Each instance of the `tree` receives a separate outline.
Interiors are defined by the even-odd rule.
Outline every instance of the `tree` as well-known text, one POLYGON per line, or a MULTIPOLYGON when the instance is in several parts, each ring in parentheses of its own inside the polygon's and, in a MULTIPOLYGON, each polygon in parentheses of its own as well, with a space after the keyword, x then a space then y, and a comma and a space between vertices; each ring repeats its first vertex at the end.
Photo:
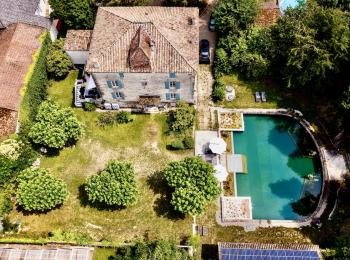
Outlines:
POLYGON ((30 131, 29 136, 33 142, 39 144, 52 148, 60 149, 67 145, 75 142, 81 137, 82 133, 82 129, 80 124, 73 112, 71 108, 61 108, 55 103, 51 101, 45 101, 40 105, 38 113, 36 119, 36 123, 32 126, 30 131))
POLYGON ((204 7, 206 5, 206 1, 198 0, 165 0, 165 4, 169 6, 175 6, 192 7, 204 7))
POLYGON ((346 110, 350 110, 350 87, 349 85, 348 89, 343 92, 341 100, 341 106, 346 110))
POLYGON ((177 109, 172 113, 170 117, 171 125, 171 129, 176 132, 179 132, 183 133, 189 131, 187 130, 192 130, 193 127, 195 122, 196 114, 194 107, 190 106, 190 105, 183 101, 179 101, 177 104, 177 109))
POLYGON ((215 52, 214 69, 214 74, 216 78, 217 78, 230 73, 232 69, 231 70, 231 65, 229 61, 229 57, 226 51, 222 48, 218 48, 215 52))
POLYGON ((258 11, 258 6, 256 0, 247 0, 243 1, 239 0, 227 0, 223 1, 220 1, 218 5, 214 8, 213 14, 216 19, 216 23, 218 32, 226 36, 229 32, 240 30, 245 30, 253 23, 258 11))
POLYGON ((112 160, 108 162, 108 163, 105 169, 99 173, 88 178, 86 184, 85 189, 87 193, 89 201, 93 203, 101 203, 110 206, 120 206, 124 207, 132 205, 136 202, 138 192, 136 184, 134 177, 134 171, 132 165, 129 163, 123 163, 112 160))
POLYGON ((65 183, 61 180, 50 174, 48 170, 41 168, 36 169, 28 168, 22 172, 17 178, 18 183, 18 187, 16 195, 16 203, 20 206, 27 211, 44 211, 52 209, 55 207, 64 203, 68 196, 68 191, 65 183))
POLYGON ((185 214, 190 214, 194 216, 200 214, 204 209, 207 203, 217 197, 220 193, 219 183, 214 176, 214 169, 212 165, 204 161, 198 157, 190 157, 180 161, 175 161, 170 163, 166 168, 164 174, 167 181, 168 185, 174 189, 171 202, 175 209, 185 214))
POLYGON ((345 11, 350 11, 350 0, 317 0, 317 3, 322 6, 324 7, 331 8, 339 8, 345 11))
POLYGON ((215 102, 218 101, 223 101, 225 98, 225 82, 221 79, 216 79, 214 83, 212 97, 215 102))
POLYGON ((50 46, 48 55, 46 57, 46 65, 48 73, 53 76, 53 77, 58 79, 63 78, 68 74, 70 70, 73 66, 73 64, 70 58, 64 50, 64 41, 62 38, 57 40, 50 46))
POLYGON ((89 0, 49 0, 49 3, 54 12, 51 13, 51 17, 61 19, 67 27, 69 29, 92 29, 94 24, 95 15, 95 11, 90 4, 89 0))
POLYGON ((150 0, 92 0, 92 1, 95 5, 100 4, 104 6, 142 6, 147 5, 152 1, 150 0))

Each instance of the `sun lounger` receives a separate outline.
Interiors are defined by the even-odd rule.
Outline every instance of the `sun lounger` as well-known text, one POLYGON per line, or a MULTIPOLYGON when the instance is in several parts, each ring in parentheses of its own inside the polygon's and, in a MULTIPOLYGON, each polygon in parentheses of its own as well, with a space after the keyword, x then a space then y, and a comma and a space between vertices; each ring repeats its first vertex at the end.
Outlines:
POLYGON ((261 102, 261 97, 259 92, 255 92, 255 102, 261 102))
POLYGON ((261 98, 262 102, 266 102, 267 101, 266 98, 266 93, 264 92, 259 93, 261 94, 261 98))

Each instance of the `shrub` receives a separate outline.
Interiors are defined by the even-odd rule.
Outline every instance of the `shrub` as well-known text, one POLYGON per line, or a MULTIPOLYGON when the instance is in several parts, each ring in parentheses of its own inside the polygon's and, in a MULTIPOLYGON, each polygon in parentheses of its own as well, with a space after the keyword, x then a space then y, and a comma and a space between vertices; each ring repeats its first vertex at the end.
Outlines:
POLYGON ((70 70, 73 66, 73 64, 70 58, 66 53, 63 48, 64 44, 64 40, 62 38, 55 41, 52 45, 49 50, 48 54, 46 57, 46 61, 47 71, 55 78, 59 78, 57 79, 63 78, 68 74, 70 70))
POLYGON ((231 71, 231 66, 229 61, 229 57, 226 51, 222 48, 218 48, 215 53, 214 70, 214 74, 215 78, 217 78, 230 73, 231 71))
POLYGON ((3 216, 11 211, 13 207, 13 205, 11 201, 11 197, 9 193, 4 191, 0 192, 0 217, 4 217, 3 216))
POLYGON ((136 201, 138 193, 136 183, 134 177, 134 171, 132 165, 129 163, 123 163, 111 160, 110 160, 107 165, 105 169, 101 172, 88 178, 86 184, 85 189, 88 196, 88 200, 93 203, 100 203, 104 204, 108 206, 120 206, 125 207, 134 204, 136 201))
POLYGON ((175 139, 177 140, 173 140, 170 145, 172 150, 184 150, 185 148, 184 144, 182 140, 183 139, 175 139))
POLYGON ((168 185, 174 189, 171 202, 175 209, 185 214, 197 215, 204 211, 203 210, 208 202, 215 199, 220 193, 219 183, 214 176, 214 169, 212 165, 204 161, 198 157, 190 157, 180 161, 176 161, 169 163, 164 172, 168 185))
POLYGON ((194 140, 192 136, 186 136, 185 138, 184 136, 183 142, 184 148, 187 149, 193 149, 194 147, 194 140))
POLYGON ((39 144, 44 145, 51 148, 61 149, 66 145, 77 141, 81 137, 82 133, 82 129, 80 124, 73 112, 71 108, 65 108, 61 109, 56 103, 49 101, 45 101, 40 107, 36 119, 36 123, 32 126, 30 131, 29 136, 33 142, 39 144))
POLYGON ((213 88, 212 98, 215 102, 219 101, 223 101, 225 98, 225 83, 220 79, 216 79, 218 80, 215 80, 213 88))
POLYGON ((124 111, 123 111, 116 113, 115 119, 116 123, 120 124, 124 124, 128 123, 132 121, 133 120, 129 118, 129 113, 124 111))
POLYGON ((17 204, 27 211, 44 211, 52 209, 57 206, 64 203, 68 196, 68 191, 65 183, 61 180, 52 175, 45 169, 40 168, 36 169, 28 168, 22 172, 17 178, 18 183, 17 198, 17 204))
POLYGON ((177 109, 173 112, 170 115, 170 122, 171 128, 173 131, 183 133, 189 131, 190 129, 191 131, 194 126, 195 121, 196 117, 196 112, 194 108, 185 102, 180 100, 177 104, 177 109))
POLYGON ((20 149, 21 145, 17 140, 13 139, 8 139, 0 143, 0 155, 2 155, 8 159, 12 160, 14 161, 18 159, 20 155, 20 149))
POLYGON ((105 113, 100 113, 98 117, 98 125, 102 127, 109 125, 114 125, 115 123, 115 113, 109 112, 103 112, 105 113))
POLYGON ((88 102, 84 102, 83 105, 84 110, 87 111, 92 112, 96 110, 96 105, 92 103, 88 102))

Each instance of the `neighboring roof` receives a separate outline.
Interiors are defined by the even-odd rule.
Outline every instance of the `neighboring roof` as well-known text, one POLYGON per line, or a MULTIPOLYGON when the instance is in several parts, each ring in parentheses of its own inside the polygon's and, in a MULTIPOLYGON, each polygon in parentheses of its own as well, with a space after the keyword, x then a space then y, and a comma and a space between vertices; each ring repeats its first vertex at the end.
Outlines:
POLYGON ((15 111, 2 108, 0 108, 0 140, 1 138, 2 137, 7 136, 14 133, 16 129, 17 121, 17 117, 18 113, 15 111))
POLYGON ((46 28, 50 28, 51 24, 49 18, 44 17, 36 15, 35 14, 39 4, 39 0, 0 0, 0 20, 5 28, 11 24, 20 22, 22 23, 26 23, 31 25, 38 26, 46 28))
POLYGON ((255 21, 255 24, 259 26, 267 26, 272 24, 276 22, 279 17, 281 16, 281 12, 278 5, 276 3, 272 2, 265 2, 260 5, 260 10, 257 17, 255 21))
POLYGON ((199 57, 199 43, 198 39, 199 35, 198 8, 168 7, 99 7, 97 15, 95 25, 92 35, 89 56, 86 69, 90 72, 165 72, 194 73, 197 69, 199 57), (139 45, 132 43, 136 39, 141 39, 139 45), (132 66, 137 63, 143 66, 132 66), (151 66, 145 66, 148 62, 151 66))
POLYGON ((38 38, 44 29, 42 28, 25 24, 13 24, 6 29, 0 30, 0 94, 0 107, 16 111, 18 111, 20 102, 20 89, 23 85, 23 81, 29 67, 32 62, 32 56, 36 50, 41 46, 38 38))
POLYGON ((64 260, 68 259, 83 260, 92 260, 93 250, 92 248, 82 247, 54 248, 56 249, 49 248, 45 248, 41 247, 43 248, 31 249, 9 248, 0 248, 0 259, 5 260, 19 260, 17 259, 28 260, 38 259, 45 260, 64 260))
POLYGON ((291 259, 300 260, 312 260, 321 259, 319 254, 319 250, 318 246, 312 245, 289 244, 285 245, 281 244, 262 244, 240 243, 231 243, 225 242, 223 243, 218 243, 219 256, 219 260, 242 259, 252 259, 256 260, 263 259, 278 260, 276 259, 285 260, 291 259))
POLYGON ((67 33, 65 41, 64 49, 67 51, 85 51, 89 50, 90 43, 92 32, 92 30, 68 30, 67 33))

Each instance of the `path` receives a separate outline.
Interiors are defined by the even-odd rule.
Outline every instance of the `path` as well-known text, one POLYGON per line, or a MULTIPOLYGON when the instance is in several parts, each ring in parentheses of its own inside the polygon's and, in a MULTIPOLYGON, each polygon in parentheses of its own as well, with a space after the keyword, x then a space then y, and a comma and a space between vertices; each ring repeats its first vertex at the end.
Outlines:
MULTIPOLYGON (((210 114, 209 107, 211 104, 211 97, 213 81, 214 81, 211 70, 211 66, 207 65, 199 65, 197 88, 196 98, 197 96, 197 109, 199 124, 199 129, 204 130, 208 130, 210 127, 210 114)), ((199 40, 206 39, 210 42, 210 54, 211 62, 213 62, 214 57, 214 53, 216 42, 216 33, 210 32, 208 28, 208 24, 212 10, 218 0, 209 0, 208 6, 199 18, 199 40)))

